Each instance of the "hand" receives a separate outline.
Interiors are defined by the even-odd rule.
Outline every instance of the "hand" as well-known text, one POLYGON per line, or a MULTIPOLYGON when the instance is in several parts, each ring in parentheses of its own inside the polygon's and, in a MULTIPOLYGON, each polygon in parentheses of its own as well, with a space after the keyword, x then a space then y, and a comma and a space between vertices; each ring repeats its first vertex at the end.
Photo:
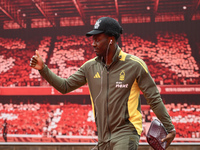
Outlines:
POLYGON ((165 142, 167 142, 166 146, 166 150, 167 148, 171 143, 175 137, 176 133, 176 131, 173 131, 169 133, 168 134, 164 139, 160 140, 163 142, 167 141, 165 142))
POLYGON ((35 55, 31 58, 30 62, 30 66, 35 69, 40 70, 42 70, 44 67, 44 63, 41 56, 40 55, 37 49, 35 52, 35 55))

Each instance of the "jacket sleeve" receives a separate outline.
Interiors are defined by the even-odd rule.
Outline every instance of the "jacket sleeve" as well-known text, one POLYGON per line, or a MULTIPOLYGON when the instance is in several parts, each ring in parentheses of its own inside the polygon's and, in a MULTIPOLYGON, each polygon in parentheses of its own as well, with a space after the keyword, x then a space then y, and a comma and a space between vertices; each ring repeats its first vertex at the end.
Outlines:
POLYGON ((151 76, 146 65, 147 64, 143 65, 147 68, 144 69, 143 67, 139 67, 138 71, 139 73, 137 78, 138 84, 138 85, 143 93, 145 98, 153 111, 157 117, 163 124, 168 132, 174 129, 174 125, 173 125, 170 117, 165 107, 161 98, 161 96, 158 90, 156 85, 151 76))
POLYGON ((68 78, 66 79, 62 78, 58 76, 54 73, 45 65, 45 67, 41 70, 39 71, 42 77, 51 85, 56 89, 63 94, 70 92, 80 87, 85 84, 86 84, 86 80, 84 71, 84 67, 83 66, 76 72, 68 78))

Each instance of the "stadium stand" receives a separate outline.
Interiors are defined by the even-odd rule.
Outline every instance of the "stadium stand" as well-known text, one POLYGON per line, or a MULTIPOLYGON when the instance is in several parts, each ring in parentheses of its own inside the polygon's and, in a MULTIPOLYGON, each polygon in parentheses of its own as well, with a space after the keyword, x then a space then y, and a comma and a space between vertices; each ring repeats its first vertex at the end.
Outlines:
POLYGON ((0 77, 1 75, 0 82, 0 86, 7 87, 7 86, 11 87, 20 86, 36 86, 40 85, 39 81, 37 79, 33 79, 29 78, 29 76, 31 69, 29 66, 28 61, 29 63, 30 59, 34 53, 34 49, 37 49, 38 44, 39 46, 39 41, 33 38, 33 39, 24 40, 19 38, 0 38, 0 67, 1 65, 0 72, 0 77))
POLYGON ((91 110, 91 105, 86 105, 72 104, 62 105, 64 104, 59 105, 39 104, 40 103, 32 104, 25 104, 21 103, 20 105, 9 103, 11 104, 4 104, 0 103, 0 124, 3 124, 3 120, 7 117, 8 129, 8 134, 33 134, 37 135, 38 134, 43 135, 47 137, 55 135, 92 135, 95 130, 95 126, 94 121, 88 119, 88 115, 91 110))
MULTIPOLYGON (((43 36, 39 38, 37 37, 31 39, 13 38, 6 38, 0 37, 0 62, 1 66, 0 71, 0 86, 6 87, 23 86, 48 86, 47 82, 42 80, 38 72, 28 66, 29 64, 29 60, 37 48, 40 53, 51 70, 60 76, 66 78, 76 71, 83 63, 90 59, 95 57, 95 54, 92 49, 91 44, 91 39, 84 36, 76 35, 71 35, 67 36, 61 35, 57 35, 54 41, 51 36, 43 36)), ((137 56, 143 59, 147 64, 153 78, 157 85, 185 85, 200 84, 198 63, 197 62, 192 55, 191 48, 186 33, 177 33, 169 31, 156 31, 157 43, 144 39, 137 35, 124 33, 121 38, 122 44, 122 50, 126 52, 137 56)))
POLYGON ((57 36, 57 41, 55 42, 55 46, 53 51, 53 55, 50 60, 49 65, 53 72, 58 74, 60 76, 66 78, 70 76, 73 73, 78 70, 78 69, 83 63, 92 58, 95 57, 91 50, 91 46, 90 43, 91 43, 90 39, 86 38, 83 36, 78 36, 73 35, 69 36, 57 36))
MULTIPOLYGON (((91 105, 88 104, 86 105, 67 103, 68 104, 60 103, 59 105, 41 104, 38 103, 34 104, 14 104, 10 103, 8 104, 4 104, 0 103, 0 124, 2 125, 5 118, 7 118, 8 128, 8 137, 13 137, 9 140, 18 141, 25 141, 27 140, 33 142, 37 141, 42 142, 56 142, 55 138, 56 139, 60 140, 64 138, 64 142, 70 139, 73 142, 77 141, 88 142, 94 142, 92 138, 96 137, 96 127, 94 122, 94 118, 91 117, 91 105), (69 137, 73 139, 68 138, 69 137)), ((190 105, 186 103, 178 103, 176 104, 172 103, 165 105, 171 117, 177 131, 177 138, 200 138, 200 116, 199 118, 200 106, 198 105, 190 105)), ((143 131, 141 137, 141 142, 147 142, 145 137, 149 127, 151 121, 156 118, 155 115, 150 108, 149 105, 142 105, 143 131)), ((2 133, 2 128, 0 131, 0 136, 2 133)))
POLYGON ((144 40, 140 37, 133 34, 125 34, 122 37, 122 42, 123 44, 122 49, 126 52, 137 56, 144 60, 147 64, 151 73, 153 78, 158 85, 179 84, 200 84, 199 77, 199 68, 197 63, 194 58, 191 54, 191 48, 189 44, 185 33, 175 33, 167 31, 161 31, 156 33, 157 37, 157 44, 150 41, 144 40))

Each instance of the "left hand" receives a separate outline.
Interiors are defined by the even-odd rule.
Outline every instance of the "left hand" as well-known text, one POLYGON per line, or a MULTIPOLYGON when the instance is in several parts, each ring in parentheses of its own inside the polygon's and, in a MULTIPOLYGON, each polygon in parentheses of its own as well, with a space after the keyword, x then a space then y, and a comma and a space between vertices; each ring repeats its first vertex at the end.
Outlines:
POLYGON ((166 137, 161 140, 163 142, 167 141, 165 142, 167 142, 166 146, 166 150, 167 148, 171 143, 175 137, 176 133, 176 131, 171 131, 173 132, 168 133, 166 137))

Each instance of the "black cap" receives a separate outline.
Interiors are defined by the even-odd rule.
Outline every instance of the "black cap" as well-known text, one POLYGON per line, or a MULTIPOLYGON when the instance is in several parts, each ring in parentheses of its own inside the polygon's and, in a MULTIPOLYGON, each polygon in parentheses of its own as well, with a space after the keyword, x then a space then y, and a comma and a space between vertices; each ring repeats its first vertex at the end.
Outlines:
POLYGON ((122 30, 123 30, 119 23, 114 19, 109 17, 103 17, 99 19, 98 19, 95 24, 94 27, 95 28, 91 31, 87 33, 86 32, 86 36, 89 36, 87 37, 94 35, 102 33, 104 33, 110 36, 114 36, 118 38, 120 35, 121 33, 122 35, 122 30))

